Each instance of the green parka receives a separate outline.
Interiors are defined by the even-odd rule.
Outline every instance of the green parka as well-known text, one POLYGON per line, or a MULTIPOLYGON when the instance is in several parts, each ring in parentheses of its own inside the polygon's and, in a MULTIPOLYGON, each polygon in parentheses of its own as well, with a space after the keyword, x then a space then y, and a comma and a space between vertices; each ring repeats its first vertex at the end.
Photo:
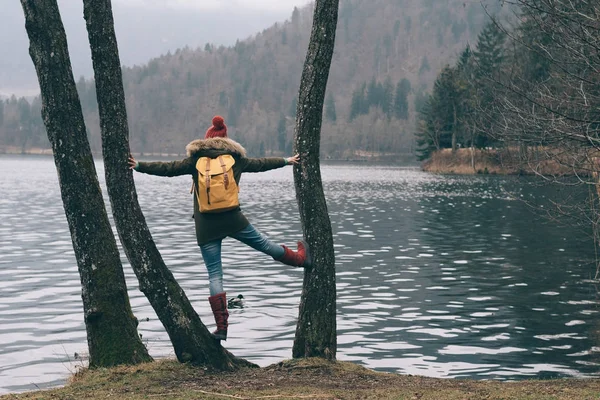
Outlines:
MULTIPOLYGON (((286 160, 280 157, 276 158, 247 158, 245 149, 237 142, 228 138, 215 137, 207 139, 200 139, 190 142, 186 147, 187 158, 181 161, 163 162, 139 162, 136 171, 153 175, 171 177, 192 174, 193 182, 197 182, 198 174, 196 167, 197 160, 201 157, 216 157, 220 155, 229 154, 233 156, 235 160, 233 168, 234 178, 239 187, 242 172, 261 172, 286 166, 286 160)), ((214 240, 221 239, 245 228, 249 223, 239 207, 233 210, 220 213, 200 213, 197 196, 194 196, 194 215, 197 241, 199 246, 214 240)))

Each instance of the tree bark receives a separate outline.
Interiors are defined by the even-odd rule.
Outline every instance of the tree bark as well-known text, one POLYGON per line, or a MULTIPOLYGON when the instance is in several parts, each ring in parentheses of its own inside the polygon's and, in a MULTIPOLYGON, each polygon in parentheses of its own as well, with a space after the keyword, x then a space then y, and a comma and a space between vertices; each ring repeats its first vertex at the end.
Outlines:
POLYGON ((301 163, 294 168, 294 178, 297 198, 304 235, 310 247, 313 259, 313 268, 306 269, 293 350, 293 357, 321 357, 335 360, 337 347, 336 326, 336 288, 335 265, 332 231, 321 179, 319 154, 320 150, 320 135, 325 92, 334 48, 339 0, 316 0, 313 24, 310 41, 301 80, 296 117, 295 150, 301 157, 301 163))
POLYGON ((92 56, 100 121, 106 180, 114 219, 122 245, 140 284, 140 289, 146 296, 169 335, 179 361, 205 365, 222 370, 231 370, 241 366, 253 366, 249 362, 235 357, 221 346, 219 341, 214 340, 164 262, 153 240, 138 202, 132 174, 126 161, 129 155, 128 125, 121 68, 110 0, 84 0, 84 12, 92 56))
POLYGON ((108 218, 86 133, 82 111, 71 68, 66 37, 56 0, 21 0, 26 20, 26 28, 30 41, 30 54, 36 69, 41 91, 42 103, 42 116, 52 148, 57 169, 63 203, 81 279, 84 315, 89 351, 89 367, 106 367, 121 364, 132 364, 151 360, 136 330, 137 322, 131 310, 121 263, 116 243, 108 218))

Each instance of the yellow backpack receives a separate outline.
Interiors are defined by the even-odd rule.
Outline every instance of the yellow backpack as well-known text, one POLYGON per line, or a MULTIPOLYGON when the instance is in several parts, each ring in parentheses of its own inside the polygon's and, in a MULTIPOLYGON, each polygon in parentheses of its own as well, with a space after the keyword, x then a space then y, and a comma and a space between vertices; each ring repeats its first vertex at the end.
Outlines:
POLYGON ((234 177, 233 170, 233 166, 236 160, 230 155, 226 154, 215 158, 203 157, 199 158, 196 164, 198 175, 197 189, 196 193, 201 214, 202 213, 215 213, 222 212, 234 209, 239 206, 238 194, 239 190, 234 177))

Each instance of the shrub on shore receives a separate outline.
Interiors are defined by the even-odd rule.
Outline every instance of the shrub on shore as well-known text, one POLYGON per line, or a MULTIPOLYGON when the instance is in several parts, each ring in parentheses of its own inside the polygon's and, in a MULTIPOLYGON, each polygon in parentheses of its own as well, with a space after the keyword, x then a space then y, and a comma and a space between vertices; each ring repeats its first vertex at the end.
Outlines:
POLYGON ((560 154, 547 149, 536 148, 525 151, 514 148, 490 149, 481 149, 461 148, 454 151, 450 149, 443 149, 433 152, 430 158, 423 162, 422 169, 427 172, 447 174, 491 174, 514 175, 531 175, 560 176, 572 175, 576 173, 581 176, 589 176, 591 170, 585 163, 586 157, 582 157, 582 165, 573 165, 572 161, 562 163, 560 154))

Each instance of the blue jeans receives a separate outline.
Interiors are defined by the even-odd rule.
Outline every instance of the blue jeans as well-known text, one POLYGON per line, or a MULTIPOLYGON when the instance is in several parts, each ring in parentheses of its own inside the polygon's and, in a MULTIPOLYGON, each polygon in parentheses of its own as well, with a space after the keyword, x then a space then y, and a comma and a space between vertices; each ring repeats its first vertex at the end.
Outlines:
MULTIPOLYGON (((222 238, 202 245, 200 247, 205 264, 208 272, 209 280, 209 288, 211 296, 224 292, 223 285, 223 273, 221 255, 222 238)), ((284 248, 265 237, 250 224, 240 231, 235 233, 230 236, 257 250, 266 254, 277 260, 282 258, 284 254, 284 248)))

